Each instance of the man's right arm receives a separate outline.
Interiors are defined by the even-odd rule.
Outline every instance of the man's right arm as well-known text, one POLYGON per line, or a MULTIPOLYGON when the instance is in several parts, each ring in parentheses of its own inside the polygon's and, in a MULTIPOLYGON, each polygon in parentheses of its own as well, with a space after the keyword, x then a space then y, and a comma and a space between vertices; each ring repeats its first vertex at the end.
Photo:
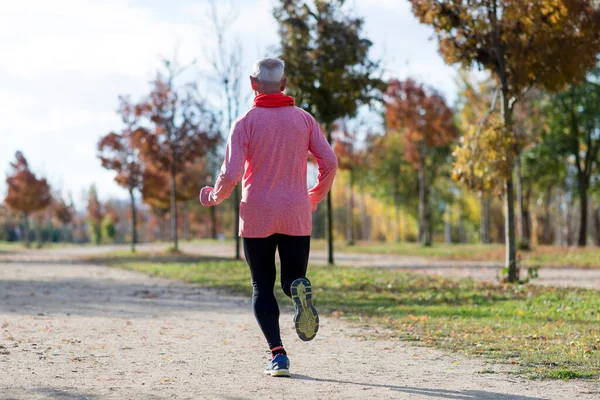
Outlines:
POLYGON ((323 133, 320 127, 314 118, 310 117, 310 130, 309 151, 313 154, 317 161, 319 173, 316 185, 309 191, 309 196, 313 211, 315 211, 318 205, 325 197, 330 190, 333 184, 338 165, 338 159, 323 133))

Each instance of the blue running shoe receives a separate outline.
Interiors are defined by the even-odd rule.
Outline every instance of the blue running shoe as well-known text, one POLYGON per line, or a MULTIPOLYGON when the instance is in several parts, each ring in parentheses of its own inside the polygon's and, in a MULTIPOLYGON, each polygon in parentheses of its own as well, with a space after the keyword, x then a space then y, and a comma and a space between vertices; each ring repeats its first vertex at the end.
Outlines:
POLYGON ((264 372, 266 375, 270 375, 274 377, 291 377, 291 373, 289 371, 290 362, 288 357, 280 354, 278 354, 267 364, 264 372))
POLYGON ((311 285, 309 280, 305 278, 299 278, 294 280, 291 286, 291 293, 296 312, 294 318, 294 320, 296 331, 300 339, 304 341, 311 341, 316 335, 319 328, 319 319, 317 311, 312 303, 311 285))

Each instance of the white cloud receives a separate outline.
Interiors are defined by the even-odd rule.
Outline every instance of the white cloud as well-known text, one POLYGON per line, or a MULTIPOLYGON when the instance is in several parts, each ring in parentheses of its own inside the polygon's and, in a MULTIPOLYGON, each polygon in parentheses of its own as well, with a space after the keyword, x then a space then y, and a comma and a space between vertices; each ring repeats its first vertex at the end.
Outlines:
MULTIPOLYGON (((112 173, 102 170, 95 156, 95 147, 99 136, 119 127, 120 121, 114 112, 119 94, 132 94, 134 99, 143 94, 159 63, 159 55, 171 56, 176 47, 180 61, 185 64, 197 58, 200 69, 207 69, 205 53, 211 46, 202 22, 206 15, 206 3, 202 0, 0 0, 2 4, 0 14, 0 109, 4 118, 0 130, 0 178, 6 173, 17 149, 23 150, 34 168, 73 193, 76 201, 82 188, 95 181, 103 198, 124 193, 112 181, 112 173)), ((365 32, 374 43, 373 56, 383 56, 389 76, 412 76, 440 88, 447 94, 452 92, 454 75, 436 53, 436 43, 428 40, 432 30, 419 24, 411 12, 407 2, 399 0, 354 0, 356 13, 365 17, 365 32)), ((233 0, 238 16, 231 34, 241 38, 244 54, 243 69, 249 70, 254 59, 266 55, 270 48, 278 44, 277 25, 272 16, 274 0, 233 0)), ((5 191, 4 178, 0 180, 0 199, 5 191)), ((217 97, 212 89, 209 96, 217 97)))

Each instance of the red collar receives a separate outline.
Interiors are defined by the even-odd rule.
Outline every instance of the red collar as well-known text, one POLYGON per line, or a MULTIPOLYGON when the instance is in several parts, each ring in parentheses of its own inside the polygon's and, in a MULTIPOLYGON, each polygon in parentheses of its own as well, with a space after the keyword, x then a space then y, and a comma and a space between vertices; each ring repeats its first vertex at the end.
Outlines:
POLYGON ((283 93, 279 93, 267 94, 261 93, 254 98, 253 107, 264 107, 271 108, 275 107, 294 106, 295 102, 293 97, 284 95, 283 93))

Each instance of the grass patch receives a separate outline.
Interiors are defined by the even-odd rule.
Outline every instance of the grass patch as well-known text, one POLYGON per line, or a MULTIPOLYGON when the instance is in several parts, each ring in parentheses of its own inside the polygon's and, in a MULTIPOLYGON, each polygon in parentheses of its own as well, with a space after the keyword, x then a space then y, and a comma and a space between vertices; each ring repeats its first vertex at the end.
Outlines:
MULTIPOLYGON (((504 244, 455 244, 435 243, 431 246, 424 246, 418 243, 393 243, 359 242, 354 245, 350 246, 343 242, 336 242, 335 247, 336 251, 348 253, 379 254, 413 256, 444 260, 469 261, 492 261, 500 263, 504 262, 505 254, 504 244)), ((582 248, 551 246, 539 246, 529 251, 518 251, 523 266, 567 267, 600 268, 600 247, 590 247, 582 248)), ((312 248, 318 250, 326 250, 326 242, 322 240, 313 240, 312 248)))
POLYGON ((558 369, 551 371, 548 375, 549 377, 555 379, 567 380, 574 379, 588 379, 596 377, 598 373, 572 370, 568 369, 558 369))
POLYGON ((21 250, 24 250, 25 248, 24 244, 20 242, 8 242, 0 241, 0 253, 9 253, 21 250))
MULTIPOLYGON (((381 324, 393 329, 393 337, 468 354, 483 355, 496 361, 517 365, 521 374, 534 378, 571 379, 575 378, 598 379, 600 368, 600 298, 598 291, 495 284, 420 275, 379 269, 312 266, 308 274, 314 285, 315 302, 323 312, 364 322, 381 324)), ((174 278, 247 296, 251 294, 249 271, 245 263, 230 261, 210 261, 193 263, 130 262, 115 264, 120 267, 159 276, 174 278)), ((278 287, 276 293, 279 298, 285 297, 278 287)))
MULTIPOLYGON (((399 243, 393 242, 358 242, 353 245, 349 245, 345 242, 335 242, 335 250, 347 253, 380 254, 399 255, 446 259, 487 261, 492 260, 497 260, 501 261, 504 254, 504 249, 503 245, 493 244, 494 245, 471 244, 452 244, 436 243, 431 246, 424 246, 419 243, 409 242, 403 242, 399 243)), ((318 250, 327 250, 326 241, 322 240, 312 240, 311 247, 318 250)))
MULTIPOLYGON (((38 246, 37 241, 33 240, 30 242, 30 246, 28 249, 22 241, 14 242, 0 241, 0 252, 12 252, 29 251, 33 251, 38 250, 38 246)), ((53 242, 43 242, 41 249, 65 248, 76 247, 83 247, 94 246, 89 243, 79 244, 81 243, 53 242)))

